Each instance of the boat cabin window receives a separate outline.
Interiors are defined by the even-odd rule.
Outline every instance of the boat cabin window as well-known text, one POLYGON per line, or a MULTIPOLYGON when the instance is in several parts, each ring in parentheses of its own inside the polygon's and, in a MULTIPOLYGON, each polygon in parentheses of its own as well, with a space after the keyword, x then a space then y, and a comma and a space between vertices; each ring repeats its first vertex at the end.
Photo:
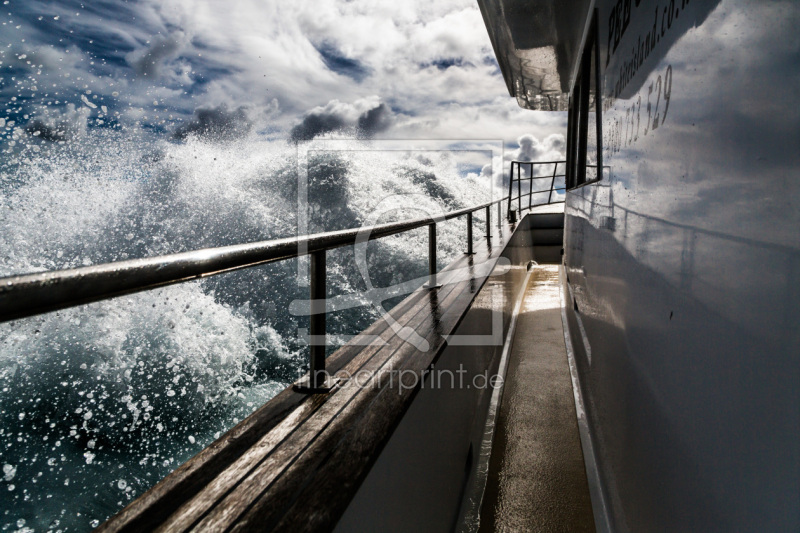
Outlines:
POLYGON ((567 188, 572 188, 602 179, 601 144, 601 122, 598 87, 599 80, 596 18, 591 27, 582 56, 578 74, 569 101, 567 148, 567 188))

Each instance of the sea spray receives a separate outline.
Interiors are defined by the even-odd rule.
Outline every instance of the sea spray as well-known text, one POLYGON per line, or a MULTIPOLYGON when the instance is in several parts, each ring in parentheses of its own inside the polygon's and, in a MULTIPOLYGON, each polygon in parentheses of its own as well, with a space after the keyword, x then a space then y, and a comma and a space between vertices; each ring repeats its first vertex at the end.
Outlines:
MULTIPOLYGON (((34 530, 84 531, 113 514, 296 379, 306 368, 307 349, 298 338, 298 328, 307 327, 307 318, 288 313, 291 301, 307 298, 307 287, 298 282, 298 260, 294 259, 0 325, 0 396, 3 474, 0 481, 2 527, 16 528, 19 520, 34 530)), ((307 176, 298 174, 297 146, 281 141, 265 141, 254 134, 234 142, 212 142, 192 137, 178 144, 153 134, 90 129, 78 141, 60 145, 37 140, 2 165, 0 209, 0 275, 73 267, 223 245, 297 235, 299 209, 308 208, 308 232, 358 227, 365 222, 382 222, 435 214, 488 200, 488 182, 459 171, 456 159, 449 153, 385 152, 355 140, 348 151, 310 153, 307 176), (299 180, 307 180, 308 205, 297 204, 299 180)), ((427 234, 423 229, 369 243, 367 254, 370 282, 378 288, 426 275, 427 234)), ((328 279, 331 294, 347 294, 367 289, 349 247, 330 251, 328 279)), ((378 318, 376 308, 364 306, 330 314, 329 333, 344 336, 356 333, 378 318)), ((465 249, 463 218, 439 226, 440 267, 465 249)))

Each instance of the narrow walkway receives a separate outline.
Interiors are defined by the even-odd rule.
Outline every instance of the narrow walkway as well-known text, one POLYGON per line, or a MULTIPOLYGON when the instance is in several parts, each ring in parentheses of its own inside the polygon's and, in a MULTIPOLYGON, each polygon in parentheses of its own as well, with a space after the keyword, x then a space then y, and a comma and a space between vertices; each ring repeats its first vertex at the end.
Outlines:
POLYGON ((518 319, 494 440, 485 495, 481 511, 480 532, 518 532, 595 531, 594 523, 579 434, 562 326, 557 265, 535 266, 518 319))

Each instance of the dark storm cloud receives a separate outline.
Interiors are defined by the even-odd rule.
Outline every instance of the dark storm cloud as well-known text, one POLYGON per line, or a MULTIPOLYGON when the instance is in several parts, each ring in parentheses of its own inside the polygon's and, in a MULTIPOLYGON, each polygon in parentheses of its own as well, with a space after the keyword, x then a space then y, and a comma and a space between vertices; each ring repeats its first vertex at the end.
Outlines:
POLYGON ((297 141, 310 140, 319 135, 345 128, 348 124, 344 118, 336 114, 317 113, 313 113, 306 116, 301 123, 291 128, 290 137, 292 141, 297 141))
POLYGON ((392 125, 392 113, 390 107, 382 102, 380 105, 363 113, 358 119, 357 124, 357 129, 359 136, 366 137, 370 137, 377 133, 387 130, 392 125))
POLYGON ((230 112, 225 104, 215 108, 203 108, 195 110, 195 118, 179 127, 174 134, 174 138, 183 140, 190 136, 197 136, 215 140, 232 140, 244 136, 250 131, 252 124, 245 111, 244 106, 230 112))
POLYGON ((392 125, 393 121, 392 109, 388 105, 381 103, 376 97, 372 97, 351 103, 344 103, 333 100, 323 107, 317 107, 307 112, 300 123, 291 128, 290 139, 295 142, 310 140, 318 136, 340 130, 346 130, 352 134, 353 132, 361 138, 368 138, 379 132, 384 131, 392 125))

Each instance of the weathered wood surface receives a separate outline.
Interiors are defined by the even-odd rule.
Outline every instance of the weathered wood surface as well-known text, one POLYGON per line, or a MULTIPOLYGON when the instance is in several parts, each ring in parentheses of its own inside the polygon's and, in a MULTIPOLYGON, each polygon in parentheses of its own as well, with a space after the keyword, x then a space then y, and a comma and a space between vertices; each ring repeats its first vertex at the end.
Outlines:
POLYGON ((476 244, 476 255, 459 257, 440 274, 441 289, 418 289, 389 312, 398 325, 412 329, 429 344, 424 352, 402 338, 385 318, 377 321, 360 335, 379 336, 386 344, 362 346, 355 339, 327 358, 328 371, 340 375, 359 376, 359 381, 344 379, 328 394, 301 394, 289 387, 97 529, 104 532, 162 531, 323 531, 332 529, 352 498, 419 389, 423 373, 434 363, 446 345, 445 336, 452 334, 486 280, 515 228, 503 225, 502 238, 476 244), (475 277, 447 284, 448 274, 467 268, 475 277))

